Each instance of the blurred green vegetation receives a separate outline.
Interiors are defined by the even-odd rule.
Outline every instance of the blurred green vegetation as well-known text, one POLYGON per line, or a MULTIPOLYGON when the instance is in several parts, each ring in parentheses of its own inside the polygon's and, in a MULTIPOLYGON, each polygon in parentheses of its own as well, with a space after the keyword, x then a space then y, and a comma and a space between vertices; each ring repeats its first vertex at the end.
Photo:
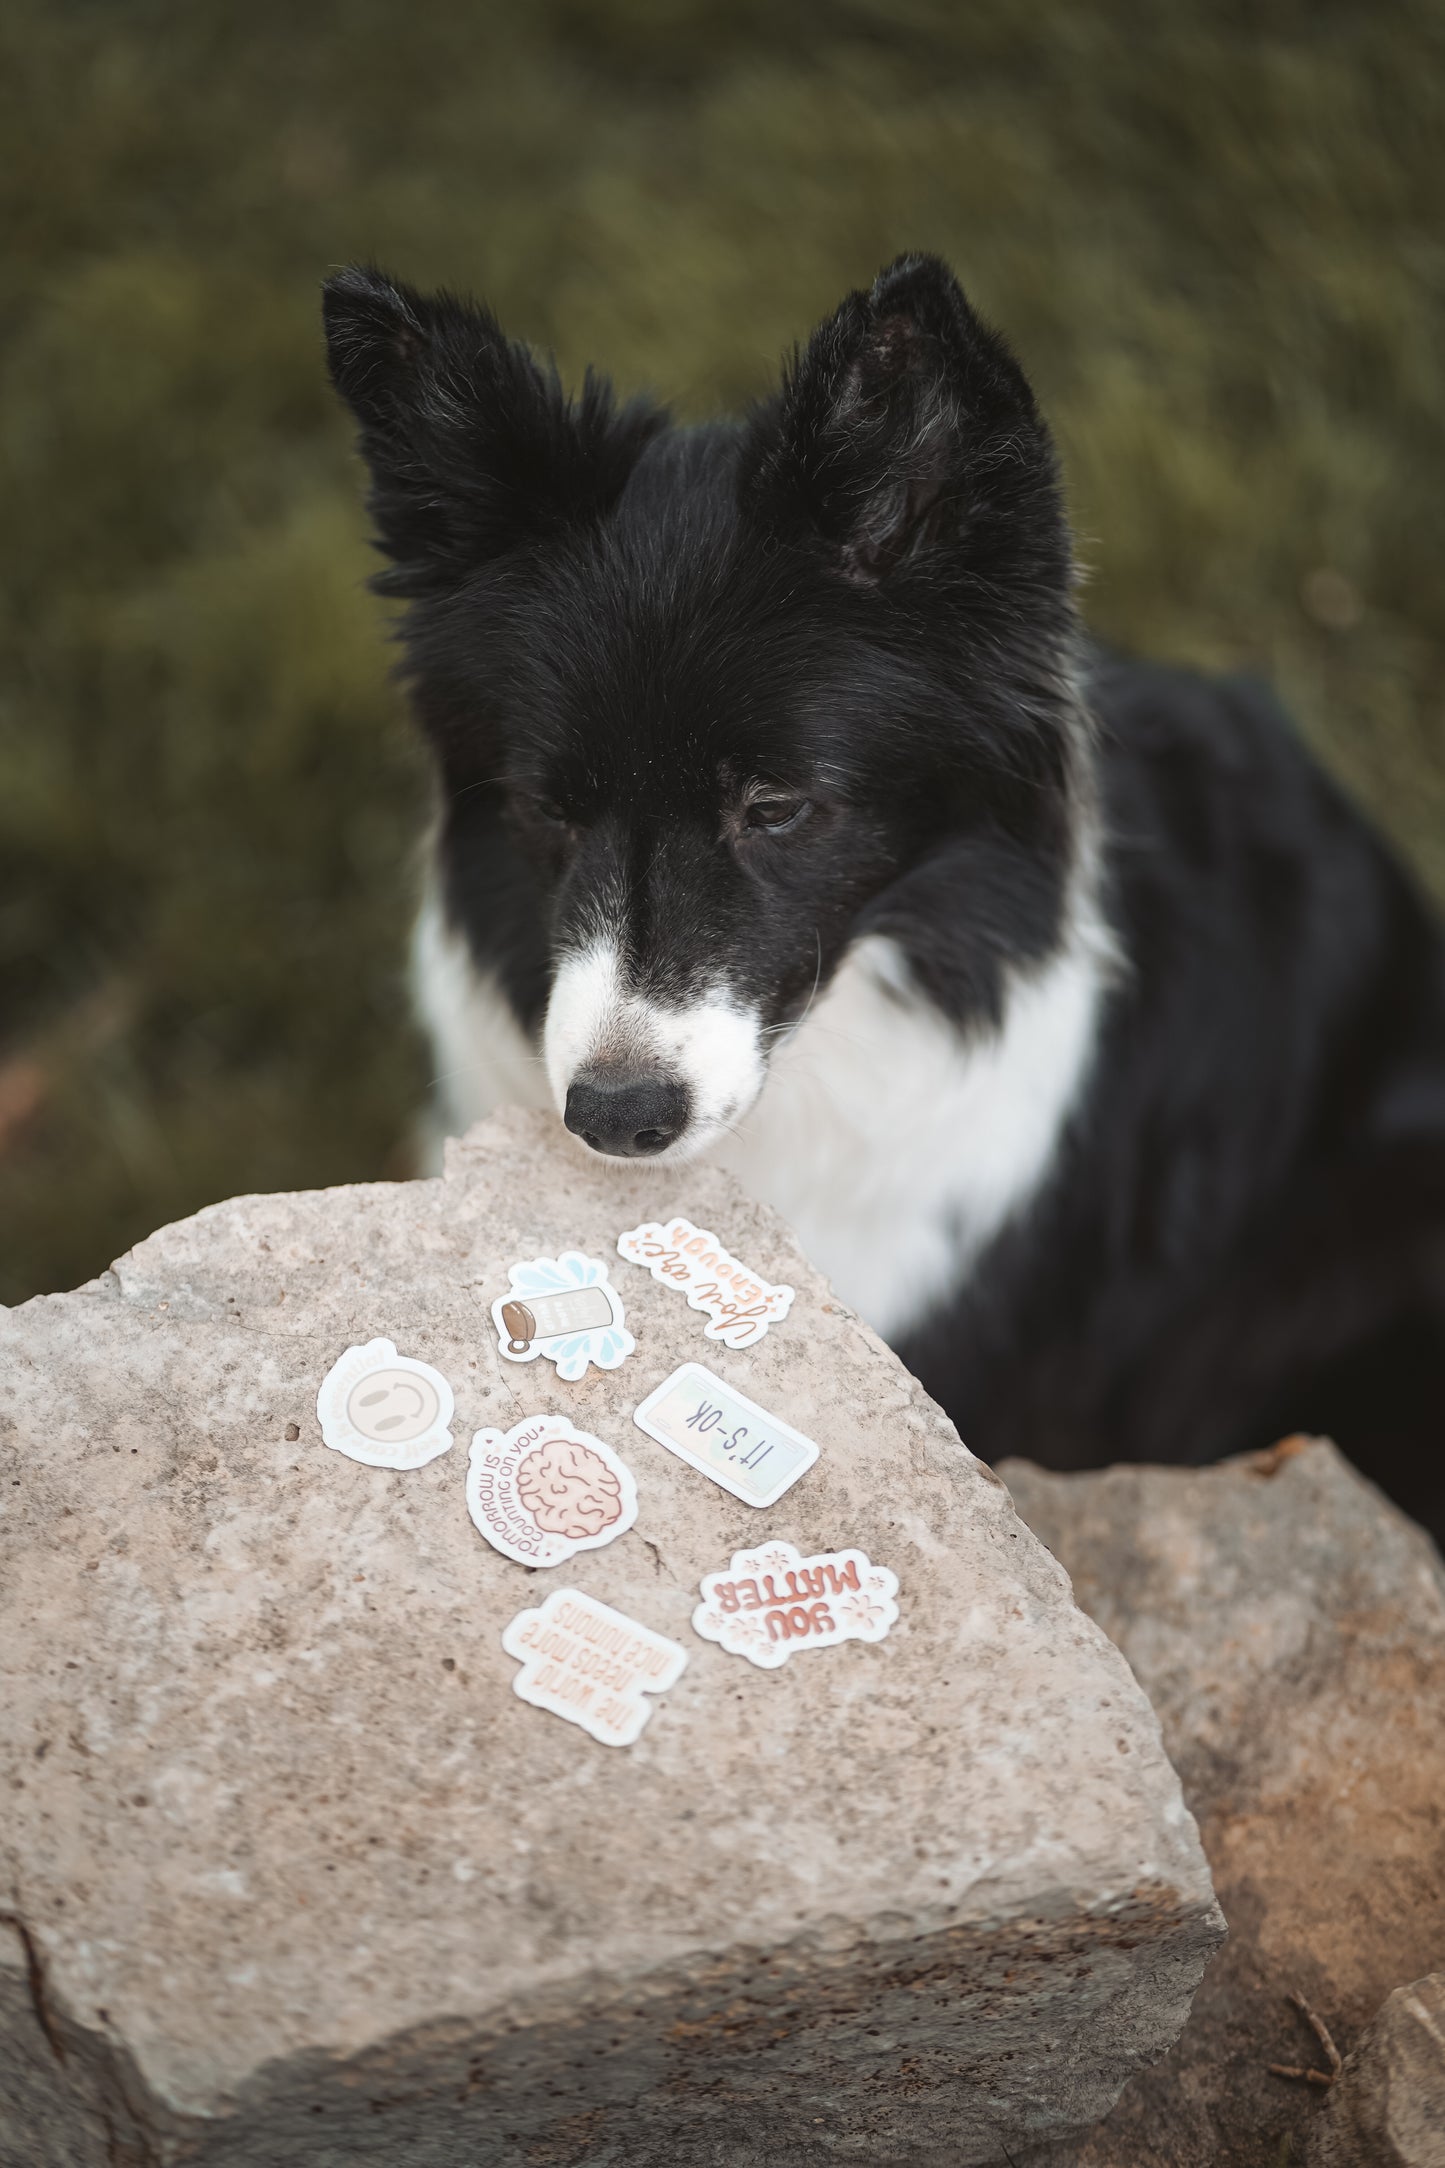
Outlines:
POLYGON ((588 359, 696 414, 758 393, 785 345, 901 248, 942 250, 1029 364, 1060 433, 1098 628, 1145 651, 1269 673, 1315 743, 1445 893, 1445 169, 1439 128, 1445 17, 1437 2, 1086 0, 531 0, 529 5, 314 0, 307 6, 7 0, 0 43, 0 1300, 76 1282, 158 1223, 230 1192, 404 1173, 426 1065, 407 1022, 403 958, 426 781, 390 687, 346 427, 324 384, 315 295, 329 265, 371 255, 413 280, 473 288, 575 376, 588 359))

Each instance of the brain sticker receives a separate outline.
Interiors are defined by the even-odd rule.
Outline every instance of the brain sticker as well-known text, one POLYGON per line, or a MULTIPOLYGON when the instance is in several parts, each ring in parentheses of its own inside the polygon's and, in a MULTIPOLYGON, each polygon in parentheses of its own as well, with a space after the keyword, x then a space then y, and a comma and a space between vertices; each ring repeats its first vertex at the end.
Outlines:
POLYGON ((317 1412, 326 1445, 364 1464, 395 1469, 415 1469, 452 1447, 450 1425, 455 1404, 448 1381, 430 1366, 400 1354, 390 1340, 380 1339, 347 1349, 325 1378, 317 1397, 317 1412))
POLYGON ((543 1415, 527 1419, 505 1434, 495 1430, 477 1431, 470 1450, 467 1484, 467 1505, 477 1529, 496 1550, 524 1565, 545 1567, 559 1564, 579 1551, 603 1546, 633 1526, 637 1511, 637 1490, 631 1471, 611 1447, 591 1435, 575 1430, 564 1416, 543 1415))
POLYGON ((530 1452, 517 1469, 517 1497, 543 1532, 578 1541, 596 1536, 619 1520, 623 1510, 621 1482, 596 1448, 577 1438, 553 1437, 530 1452))

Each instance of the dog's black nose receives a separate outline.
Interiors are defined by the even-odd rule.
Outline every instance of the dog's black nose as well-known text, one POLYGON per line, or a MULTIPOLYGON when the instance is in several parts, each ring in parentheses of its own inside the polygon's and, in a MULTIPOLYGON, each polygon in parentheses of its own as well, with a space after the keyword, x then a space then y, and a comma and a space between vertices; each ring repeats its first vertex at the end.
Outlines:
POLYGON ((663 1151, 685 1128, 689 1110, 687 1087, 658 1073, 613 1077, 595 1073, 573 1082, 568 1090, 564 1116, 565 1126, 599 1153, 625 1157, 646 1156, 663 1151))

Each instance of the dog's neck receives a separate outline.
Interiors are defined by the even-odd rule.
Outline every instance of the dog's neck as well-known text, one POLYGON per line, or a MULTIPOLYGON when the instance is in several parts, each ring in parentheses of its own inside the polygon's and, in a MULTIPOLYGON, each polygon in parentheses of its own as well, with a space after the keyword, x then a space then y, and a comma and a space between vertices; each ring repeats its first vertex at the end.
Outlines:
POLYGON ((895 941, 871 937, 856 944, 794 1035, 773 1055, 768 1083, 749 1117, 711 1155, 734 1172, 747 1190, 779 1210, 842 1296, 884 1337, 899 1339, 964 1284, 991 1239, 1032 1202, 1047 1181, 1089 1080, 1106 992, 1119 970, 1119 951, 1099 909, 1092 863, 1077 879, 1059 945, 1044 963, 1008 975, 998 1026, 960 1029, 918 988, 904 952, 895 941))
MULTIPOLYGON (((761 1097, 736 1130, 708 1153, 786 1218, 844 1300, 885 1336, 898 1339, 962 1286, 993 1237, 1030 1205, 1046 1183, 1088 1083, 1106 992, 1119 970, 1119 952, 1099 905, 1097 855, 1091 845, 1079 853, 1057 944, 1045 960, 1007 975, 998 1024, 960 1028, 923 991, 898 940, 872 935, 854 944, 822 995, 774 1055, 761 1097)), ((439 1109, 444 1129, 462 1129, 504 1102, 552 1106, 543 1061, 507 1003, 432 901, 419 919, 414 954, 414 988, 436 1052, 439 1109)))

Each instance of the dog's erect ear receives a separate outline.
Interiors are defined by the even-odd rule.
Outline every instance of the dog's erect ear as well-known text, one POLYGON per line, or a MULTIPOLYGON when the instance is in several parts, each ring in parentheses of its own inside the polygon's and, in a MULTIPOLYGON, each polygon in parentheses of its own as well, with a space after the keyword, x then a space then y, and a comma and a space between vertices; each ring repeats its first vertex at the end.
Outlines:
POLYGON ((325 282, 323 309, 332 379, 360 424, 360 446, 371 473, 370 507, 381 548, 394 562, 374 583, 381 591, 411 597, 454 590, 484 562, 601 515, 619 495, 644 445, 666 418, 641 402, 617 411, 609 386, 589 373, 578 399, 569 401, 555 372, 505 336, 489 311, 444 293, 426 297, 373 269, 353 266, 325 282))
POLYGON ((1054 452, 1026 379, 1003 341, 979 321, 947 266, 938 258, 909 255, 881 272, 870 293, 853 292, 792 362, 778 395, 755 415, 741 473, 744 508, 781 530, 810 530, 835 552, 840 571, 859 585, 873 586, 939 544, 966 537, 983 547, 1006 505, 1015 530, 1022 502, 1040 490, 1058 521, 1054 452))

